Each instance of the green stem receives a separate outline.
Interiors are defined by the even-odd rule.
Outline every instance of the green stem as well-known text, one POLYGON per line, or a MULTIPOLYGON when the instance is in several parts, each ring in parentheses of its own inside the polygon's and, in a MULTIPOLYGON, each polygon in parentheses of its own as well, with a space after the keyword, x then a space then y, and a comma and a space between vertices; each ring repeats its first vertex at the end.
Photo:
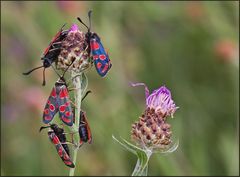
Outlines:
POLYGON ((148 172, 148 163, 150 158, 152 154, 152 151, 150 150, 145 150, 143 155, 143 153, 138 153, 138 159, 136 165, 132 174, 132 176, 147 176, 148 172))
MULTIPOLYGON (((75 91, 75 106, 76 104, 75 111, 75 123, 72 128, 74 132, 75 131, 78 131, 78 128, 80 116, 77 115, 80 115, 81 107, 82 90, 81 86, 82 80, 82 75, 76 76, 76 73, 74 72, 72 72, 73 83, 76 90, 75 91)), ((72 158, 74 165, 75 163, 75 168, 70 168, 69 175, 70 176, 74 176, 74 174, 76 166, 76 162, 77 158, 78 148, 74 147, 73 148, 73 153, 72 158)), ((75 143, 79 144, 79 137, 78 133, 76 133, 73 135, 73 139, 75 143)))

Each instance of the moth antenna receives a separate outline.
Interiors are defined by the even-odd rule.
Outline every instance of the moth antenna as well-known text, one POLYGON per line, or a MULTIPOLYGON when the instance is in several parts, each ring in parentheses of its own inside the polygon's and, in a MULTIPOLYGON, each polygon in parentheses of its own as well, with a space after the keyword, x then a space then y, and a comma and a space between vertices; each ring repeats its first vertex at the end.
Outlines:
POLYGON ((21 74, 25 75, 28 75, 35 70, 39 69, 40 68, 45 67, 43 65, 35 68, 34 68, 27 72, 21 74))
POLYGON ((63 78, 66 72, 75 61, 77 59, 75 58, 72 62, 66 69, 66 71, 65 69, 61 77, 59 78, 63 78))
POLYGON ((78 21, 84 25, 88 30, 89 31, 90 31, 89 27, 79 18, 81 17, 77 17, 78 21))
POLYGON ((85 94, 81 100, 81 102, 85 99, 88 94, 92 92, 89 90, 85 93, 85 94))
POLYGON ((91 15, 92 11, 91 9, 88 13, 89 21, 89 31, 87 32, 90 32, 91 28, 91 15))
POLYGON ((41 128, 40 126, 39 132, 41 132, 41 130, 47 128, 52 127, 50 126, 45 126, 47 127, 42 126, 41 128))
POLYGON ((67 23, 64 23, 62 27, 61 26, 61 30, 64 28, 67 23))
POLYGON ((43 81, 42 86, 45 86, 46 85, 45 74, 45 70, 46 68, 44 66, 43 75, 43 81))

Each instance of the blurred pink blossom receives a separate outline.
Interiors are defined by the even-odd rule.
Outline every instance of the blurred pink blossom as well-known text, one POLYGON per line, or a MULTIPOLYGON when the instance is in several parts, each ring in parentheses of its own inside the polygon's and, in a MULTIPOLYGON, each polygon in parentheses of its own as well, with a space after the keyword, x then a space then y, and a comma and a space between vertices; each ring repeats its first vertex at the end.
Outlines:
POLYGON ((40 112, 42 111, 45 105, 46 99, 47 101, 47 96, 46 96, 41 88, 37 87, 31 87, 26 89, 25 89, 22 94, 22 99, 23 99, 25 104, 28 106, 33 108, 34 109, 35 109, 40 112))
POLYGON ((86 8, 85 2, 81 1, 56 1, 57 5, 60 9, 62 11, 71 16, 77 16, 82 12, 80 11, 84 11, 86 8))
POLYGON ((204 15, 204 11, 203 6, 201 2, 193 1, 189 1, 191 2, 187 2, 186 7, 186 13, 189 18, 194 21, 198 21, 198 20, 202 19, 203 15, 204 15))
POLYGON ((215 42, 214 50, 215 54, 221 59, 225 61, 229 61, 233 59, 237 52, 237 48, 235 43, 231 40, 227 39, 221 39, 223 40, 219 40, 216 44, 215 42))

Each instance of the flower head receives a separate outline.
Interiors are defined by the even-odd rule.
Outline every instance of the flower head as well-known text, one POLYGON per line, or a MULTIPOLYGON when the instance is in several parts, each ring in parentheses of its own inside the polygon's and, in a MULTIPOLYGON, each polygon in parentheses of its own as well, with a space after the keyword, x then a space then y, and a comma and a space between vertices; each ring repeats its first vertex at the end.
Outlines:
POLYGON ((91 63, 89 59, 88 47, 89 47, 86 40, 85 35, 82 31, 80 31, 77 25, 73 24, 68 31, 67 37, 62 41, 62 46, 61 51, 58 57, 58 59, 56 63, 57 68, 65 70, 69 67, 70 72, 72 70, 76 72, 81 72, 85 70, 90 67, 91 67, 91 63), (74 62, 73 64, 71 63, 74 62), (68 66, 71 65, 70 67, 68 66))
POLYGON ((145 84, 143 83, 135 83, 137 84, 132 84, 132 86, 138 86, 143 85, 145 88, 146 103, 146 107, 149 108, 154 109, 156 113, 161 115, 162 117, 166 117, 170 115, 173 117, 173 115, 178 107, 177 108, 171 97, 171 93, 165 86, 159 87, 161 88, 154 90, 149 96, 149 90, 145 84))
POLYGON ((171 136, 172 132, 170 130, 170 124, 166 123, 167 116, 172 116, 178 107, 176 107, 174 102, 171 97, 171 93, 165 86, 159 87, 161 88, 154 90, 150 95, 147 86, 143 83, 136 83, 131 86, 138 86, 142 85, 145 87, 146 103, 146 108, 144 112, 140 117, 138 121, 133 124, 132 127, 131 136, 134 141, 141 146, 146 149, 164 149, 168 147, 172 143, 171 136))

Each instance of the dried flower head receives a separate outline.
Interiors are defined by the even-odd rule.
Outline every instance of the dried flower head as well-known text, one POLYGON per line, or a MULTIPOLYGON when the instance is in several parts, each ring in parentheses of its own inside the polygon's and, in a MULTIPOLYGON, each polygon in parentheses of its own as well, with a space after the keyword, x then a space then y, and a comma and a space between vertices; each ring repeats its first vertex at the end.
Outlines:
POLYGON ((164 149, 168 147, 172 143, 171 136, 172 132, 170 130, 170 124, 166 123, 166 118, 169 116, 173 117, 174 113, 178 107, 176 107, 174 101, 172 100, 170 91, 164 86, 160 87, 161 88, 154 90, 149 96, 149 91, 144 83, 138 83, 136 84, 131 84, 134 86, 138 86, 142 85, 145 86, 146 102, 146 108, 144 112, 140 117, 139 120, 132 125, 131 138, 138 144, 143 148, 152 150, 157 149, 164 149))
POLYGON ((65 70, 70 65, 69 69, 70 71, 81 72, 85 70, 90 67, 91 67, 91 62, 89 58, 88 47, 88 45, 85 38, 85 34, 81 31, 79 30, 77 25, 73 24, 69 30, 67 37, 62 41, 62 48, 57 60, 56 65, 57 69, 61 69, 65 70), (74 62, 73 64, 71 63, 74 62))

